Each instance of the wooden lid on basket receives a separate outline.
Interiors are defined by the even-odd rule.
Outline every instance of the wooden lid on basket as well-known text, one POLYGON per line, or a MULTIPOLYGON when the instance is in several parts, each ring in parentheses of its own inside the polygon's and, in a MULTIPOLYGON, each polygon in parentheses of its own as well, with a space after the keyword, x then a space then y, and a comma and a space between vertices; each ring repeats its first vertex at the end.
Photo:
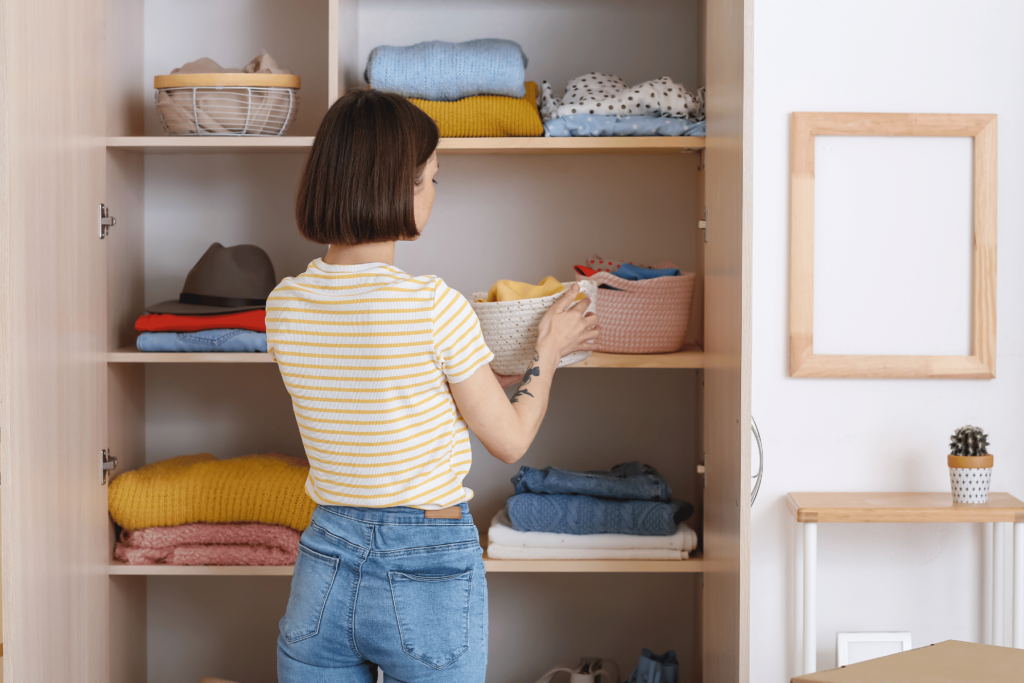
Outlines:
POLYGON ((158 89, 181 87, 274 87, 300 89, 300 76, 288 74, 249 73, 208 73, 204 74, 173 74, 154 77, 154 87, 158 89))

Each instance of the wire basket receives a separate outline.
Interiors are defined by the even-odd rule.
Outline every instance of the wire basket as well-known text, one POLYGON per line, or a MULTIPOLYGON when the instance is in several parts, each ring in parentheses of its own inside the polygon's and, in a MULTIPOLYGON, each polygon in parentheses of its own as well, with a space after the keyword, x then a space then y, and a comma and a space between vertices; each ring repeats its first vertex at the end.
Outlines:
POLYGON ((177 74, 155 77, 156 107, 168 135, 185 136, 241 136, 245 135, 268 136, 282 136, 294 120, 298 106, 299 76, 284 74, 229 73, 225 74, 177 74))

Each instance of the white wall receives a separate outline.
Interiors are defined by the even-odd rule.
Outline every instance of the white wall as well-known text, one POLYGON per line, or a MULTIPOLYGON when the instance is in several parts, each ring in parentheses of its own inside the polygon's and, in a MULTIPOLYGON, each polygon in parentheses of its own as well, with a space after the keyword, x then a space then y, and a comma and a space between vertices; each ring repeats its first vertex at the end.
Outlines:
MULTIPOLYGON (((982 0, 966 5, 949 1, 873 0, 757 0, 755 7, 755 81, 753 410, 766 444, 766 477, 753 512, 751 680, 760 683, 788 681, 794 668, 791 518, 783 505, 788 491, 946 491, 949 487, 945 461, 949 432, 965 423, 980 424, 990 432, 997 462, 992 487, 1024 498, 1024 460, 1017 454, 1024 442, 1024 368, 1020 354, 1024 333, 1024 271, 1017 262, 1024 253, 1024 198, 1018 190, 1024 180, 1024 50, 1024 4, 1010 0, 982 0), (988 381, 792 379, 788 375, 789 125, 792 111, 842 111, 993 113, 999 114, 999 243, 997 379, 988 381)), ((823 526, 819 530, 819 668, 834 667, 837 631, 908 630, 916 647, 948 639, 980 640, 988 634, 982 623, 981 530, 967 526, 823 526)), ((965 278, 960 251, 963 223, 955 214, 956 200, 948 213, 930 216, 925 210, 882 231, 876 222, 863 222, 863 240, 844 254, 852 273, 872 278, 887 248, 905 249, 897 263, 925 280, 938 281, 951 266, 958 282, 965 278), (932 220, 932 234, 906 239, 925 219, 932 220)), ((893 347, 916 348, 925 340, 918 327, 892 322, 896 304, 882 297, 866 335, 843 341, 862 351, 878 349, 878 337, 889 333, 893 347)), ((819 221, 871 206, 881 222, 905 211, 906 199, 893 192, 880 205, 872 194, 840 199, 841 193, 817 211, 819 221)), ((949 324, 928 320, 958 348, 965 320, 964 307, 952 294, 947 307, 937 306, 934 290, 917 300, 950 314, 949 324)), ((880 177, 893 160, 881 154, 855 160, 849 176, 880 177)), ((818 226, 833 247, 843 239, 834 222, 818 226)), ((952 166, 962 155, 952 149, 932 161, 952 166)), ((915 174, 906 179, 912 195, 922 190, 915 174)), ((893 146, 896 162, 913 159, 893 146)), ((865 296, 878 297, 878 288, 867 287, 865 296)), ((841 324, 833 309, 829 325, 841 324)), ((950 199, 939 192, 936 203, 950 199)))

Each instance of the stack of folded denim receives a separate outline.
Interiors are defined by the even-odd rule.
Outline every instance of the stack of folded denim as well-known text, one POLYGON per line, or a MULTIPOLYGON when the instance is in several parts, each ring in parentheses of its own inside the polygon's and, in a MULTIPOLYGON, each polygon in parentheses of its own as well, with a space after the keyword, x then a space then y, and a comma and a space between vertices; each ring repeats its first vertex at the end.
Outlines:
POLYGON ((535 83, 525 81, 526 57, 518 44, 510 40, 483 39, 459 43, 431 41, 405 47, 379 46, 370 53, 364 76, 372 89, 404 95, 435 120, 441 137, 505 137, 542 136, 544 131, 537 105, 538 91, 535 83))
POLYGON ((147 352, 267 352, 265 314, 264 308, 234 313, 206 315, 149 314, 141 316, 136 322, 135 329, 141 333, 137 340, 137 349, 147 352))
POLYGON ((673 500, 669 484, 654 468, 637 461, 615 466, 611 471, 570 472, 549 467, 542 470, 524 466, 512 480, 516 492, 492 522, 489 534, 488 556, 497 559, 686 559, 697 544, 697 534, 683 523, 694 512, 691 503, 673 500))

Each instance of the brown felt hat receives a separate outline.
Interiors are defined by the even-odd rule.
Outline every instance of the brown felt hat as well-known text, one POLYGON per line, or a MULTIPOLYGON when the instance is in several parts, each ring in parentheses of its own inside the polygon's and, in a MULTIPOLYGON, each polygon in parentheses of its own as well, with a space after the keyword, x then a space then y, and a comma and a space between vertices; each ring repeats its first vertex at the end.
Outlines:
POLYGON ((240 245, 228 248, 214 242, 187 275, 178 300, 168 300, 146 308, 146 312, 186 315, 212 315, 260 309, 265 308, 267 298, 277 283, 273 266, 269 256, 260 248, 254 245, 240 245))

